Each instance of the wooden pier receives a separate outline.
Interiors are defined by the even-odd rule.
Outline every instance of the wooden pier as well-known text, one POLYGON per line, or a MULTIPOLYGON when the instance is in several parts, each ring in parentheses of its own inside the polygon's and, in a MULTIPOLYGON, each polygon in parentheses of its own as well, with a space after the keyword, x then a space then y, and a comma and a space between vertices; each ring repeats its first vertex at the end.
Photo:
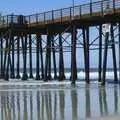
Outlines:
MULTIPOLYGON (((71 52, 71 75, 70 79, 74 85, 77 78, 77 70, 76 49, 78 48, 83 49, 84 55, 84 63, 85 79, 86 83, 90 83, 90 56, 91 46, 95 46, 94 42, 98 40, 98 46, 96 50, 99 53, 98 70, 99 75, 98 80, 100 82, 104 85, 106 81, 107 59, 108 53, 108 49, 112 50, 113 67, 114 71, 114 79, 115 83, 118 82, 118 77, 117 73, 118 67, 116 61, 115 39, 118 35, 118 42, 120 48, 120 2, 119 0, 109 0, 109 10, 106 13, 106 5, 108 0, 100 1, 72 7, 60 9, 32 15, 25 16, 21 15, 13 15, 1 16, 0 21, 0 78, 8 81, 9 78, 14 79, 18 79, 27 80, 28 78, 34 78, 35 80, 41 80, 46 81, 50 80, 55 79, 60 81, 65 80, 66 76, 65 75, 65 71, 64 58, 64 52, 71 52), (94 27, 93 26, 97 28, 95 29, 100 31, 97 39, 90 41, 90 27, 94 27), (111 24, 110 32, 103 33, 103 24, 111 24), (36 70, 35 75, 36 73, 35 79, 33 73, 33 66, 35 56, 36 56, 35 61, 36 59, 36 70), (59 67, 57 69, 56 61, 58 61, 56 58, 56 54, 59 55, 59 67), (71 40, 67 46, 63 45, 65 41, 66 43, 69 36, 70 36, 71 40), (78 45, 78 36, 82 36, 82 39, 78 45), (62 37, 66 32, 70 35, 65 38, 62 37), (53 65, 54 79, 51 74, 52 70, 52 62, 53 65), (20 73, 20 69, 23 69, 22 79, 20 73), (118 29, 118 33, 115 37, 115 30, 118 29), (47 40, 44 40, 42 36, 47 36, 47 40), (78 30, 81 30, 81 35, 78 35, 78 30), (59 75, 57 74, 57 70, 59 70, 59 75), (58 35, 57 39, 54 38, 58 35), (33 52, 36 55, 33 56, 33 52)), ((116 57, 120 57, 120 49, 119 47, 119 55, 116 57)))

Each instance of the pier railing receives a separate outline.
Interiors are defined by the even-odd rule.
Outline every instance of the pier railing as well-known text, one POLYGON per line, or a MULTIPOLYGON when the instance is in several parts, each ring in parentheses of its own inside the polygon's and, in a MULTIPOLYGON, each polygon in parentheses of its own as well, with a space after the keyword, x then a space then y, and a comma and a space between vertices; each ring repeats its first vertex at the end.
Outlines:
POLYGON ((58 10, 54 10, 42 13, 30 15, 28 16, 17 15, 13 15, 1 16, 0 19, 0 27, 6 27, 13 23, 15 24, 24 23, 28 24, 29 25, 45 24, 61 22, 75 20, 83 18, 86 18, 94 16, 102 16, 110 14, 120 13, 120 0, 103 0, 105 1, 101 1, 85 4, 76 6, 67 8, 60 9, 58 10))

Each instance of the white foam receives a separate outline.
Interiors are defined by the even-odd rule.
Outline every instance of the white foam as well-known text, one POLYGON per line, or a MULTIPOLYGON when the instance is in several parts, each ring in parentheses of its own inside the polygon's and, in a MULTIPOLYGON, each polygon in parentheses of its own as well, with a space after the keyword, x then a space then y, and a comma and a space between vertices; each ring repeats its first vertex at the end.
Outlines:
MULTIPOLYGON (((6 81, 2 79, 0 81, 0 86, 5 85, 44 85, 48 84, 51 85, 49 84, 55 85, 53 84, 57 85, 60 84, 58 85, 65 84, 71 84, 71 82, 69 81, 65 82, 67 81, 62 82, 56 81, 52 81, 44 82, 43 80, 37 81, 33 79, 28 79, 27 81, 23 81, 20 79, 11 79, 8 81, 6 81)), ((97 81, 98 78, 98 72, 91 72, 90 75, 90 79, 96 79, 97 81)), ((106 78, 109 79, 113 79, 114 77, 114 72, 106 72, 106 78)), ((81 71, 76 75, 78 75, 78 79, 84 79, 85 77, 85 72, 81 71)), ((65 73, 66 79, 70 79, 71 73, 69 72, 67 73, 65 73)), ((52 78, 54 76, 53 72, 52 74, 52 78)), ((95 81, 92 83, 97 83, 95 82, 99 83, 96 81, 95 81)), ((119 71, 118 73, 118 79, 119 77, 119 71)), ((36 75, 37 74, 34 74, 34 78, 36 75)), ((22 72, 20 75, 22 76, 22 72)), ((81 80, 80 83, 82 83, 81 80)), ((82 82, 85 83, 85 81, 82 82)), ((78 82, 79 84, 79 81, 78 82)))

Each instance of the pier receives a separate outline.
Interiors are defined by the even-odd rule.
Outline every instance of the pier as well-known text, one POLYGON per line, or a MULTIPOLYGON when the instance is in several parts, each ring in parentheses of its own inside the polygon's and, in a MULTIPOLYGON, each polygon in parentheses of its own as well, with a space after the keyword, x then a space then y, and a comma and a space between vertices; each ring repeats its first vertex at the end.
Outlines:
MULTIPOLYGON (((71 75, 70 79, 73 84, 75 84, 77 77, 78 70, 79 66, 77 66, 78 61, 77 56, 77 52, 75 51, 82 49, 84 54, 83 58, 78 58, 84 60, 84 64, 85 78, 86 83, 90 83, 91 79, 90 78, 90 52, 94 50, 94 51, 98 51, 99 56, 98 61, 98 81, 105 85, 106 81, 107 61, 108 51, 111 48, 112 52, 111 60, 113 61, 114 78, 114 82, 118 84, 118 76, 117 71, 120 71, 118 67, 116 58, 120 58, 120 5, 120 0, 109 0, 109 8, 106 12, 106 5, 108 4, 108 0, 100 1, 76 6, 72 7, 49 11, 47 12, 30 15, 15 15, 13 14, 0 17, 0 79, 3 79, 7 81, 10 79, 21 79, 25 81, 30 78, 37 80, 45 81, 49 81, 53 79, 60 81, 66 80, 65 71, 65 66, 64 59, 69 59, 66 57, 64 57, 64 53, 70 53, 71 55, 70 63, 71 69, 71 75), (95 39, 91 40, 90 31, 90 27, 95 27, 99 33, 95 39), (110 31, 104 32, 104 25, 110 25, 110 31), (35 76, 33 76, 33 66, 34 60, 36 65, 35 72, 35 76), (116 54, 116 43, 119 47, 119 54, 116 54), (20 69, 23 69, 21 77, 20 73, 20 69), (51 76, 52 72, 54 72, 54 77, 51 76), (57 61, 59 61, 59 65, 57 65, 57 61), (65 37, 62 36, 67 33, 65 37), (118 38, 117 43, 116 38, 118 38)), ((120 59, 119 60, 120 65, 120 59)))

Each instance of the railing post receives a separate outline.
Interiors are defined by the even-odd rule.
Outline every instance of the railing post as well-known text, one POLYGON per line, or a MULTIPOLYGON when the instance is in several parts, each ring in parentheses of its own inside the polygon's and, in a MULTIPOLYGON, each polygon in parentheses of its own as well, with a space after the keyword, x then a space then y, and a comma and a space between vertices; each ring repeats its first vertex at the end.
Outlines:
POLYGON ((29 25, 31 22, 31 20, 29 15, 29 25))
POLYGON ((44 24, 45 22, 45 11, 44 13, 44 24))
POLYGON ((38 22, 38 14, 36 14, 36 25, 38 22))
POLYGON ((103 11, 104 13, 103 8, 103 1, 101 1, 101 12, 103 17, 104 15, 104 14, 103 11))
POLYGON ((115 15, 115 0, 113 0, 113 11, 115 15))
POLYGON ((80 12, 79 10, 80 14, 80 19, 81 17, 82 9, 81 8, 81 4, 79 8, 80 12))
POLYGON ((92 16, 92 2, 90 2, 90 16, 92 16))
POLYGON ((8 14, 7 16, 7 28, 8 26, 8 14))
POLYGON ((71 44, 72 42, 71 51, 71 81, 73 85, 75 84, 77 77, 77 70, 76 57, 76 48, 77 34, 77 30, 76 25, 72 25, 72 39, 71 44))
POLYGON ((61 10, 61 24, 62 22, 62 8, 61 10))
POLYGON ((4 24, 4 16, 3 18, 3 26, 4 24))
POLYGON ((54 11, 52 9, 52 22, 54 22, 54 11))
POLYGON ((99 72, 98 70, 99 76, 98 81, 101 82, 102 68, 102 24, 100 24, 99 29, 99 72))
POLYGON ((11 14, 11 23, 13 23, 13 14, 11 14))
MULTIPOLYGON (((70 22, 72 19, 72 9, 71 11, 72 8, 70 6, 70 22)), ((73 7, 73 9, 74 9, 74 8, 73 7)), ((73 17, 74 19, 74 16, 73 17)))

